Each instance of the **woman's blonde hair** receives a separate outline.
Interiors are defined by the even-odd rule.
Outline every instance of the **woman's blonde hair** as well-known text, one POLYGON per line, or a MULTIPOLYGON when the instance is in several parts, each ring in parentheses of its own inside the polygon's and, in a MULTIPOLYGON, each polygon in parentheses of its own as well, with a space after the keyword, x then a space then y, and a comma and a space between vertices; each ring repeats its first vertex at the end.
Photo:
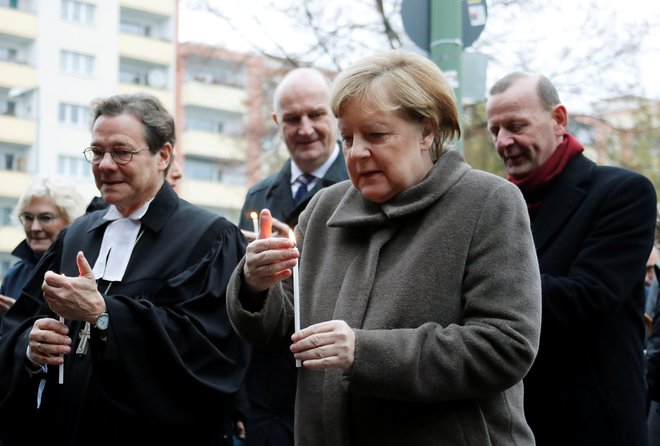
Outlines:
POLYGON ((430 124, 434 130, 435 136, 430 151, 432 161, 436 162, 448 148, 448 144, 452 139, 461 137, 458 108, 454 90, 439 68, 425 56, 402 50, 395 50, 373 55, 360 60, 341 72, 333 82, 330 99, 332 112, 339 119, 344 106, 351 101, 357 103, 368 111, 404 111, 413 119, 430 124))

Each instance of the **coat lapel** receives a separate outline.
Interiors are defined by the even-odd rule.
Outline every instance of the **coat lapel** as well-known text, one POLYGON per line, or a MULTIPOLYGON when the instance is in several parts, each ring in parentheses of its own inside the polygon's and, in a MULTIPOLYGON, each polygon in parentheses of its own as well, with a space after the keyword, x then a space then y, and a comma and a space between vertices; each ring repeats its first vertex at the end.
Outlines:
POLYGON ((344 320, 352 327, 361 327, 366 313, 379 262, 379 258, 382 247, 390 240, 396 231, 396 227, 381 227, 372 235, 368 248, 361 251, 354 257, 343 279, 343 285, 336 301, 333 318, 344 320))
POLYGON ((266 202, 269 203, 278 204, 274 207, 278 212, 272 216, 286 221, 294 209, 293 198, 291 192, 291 185, 290 181, 291 173, 291 161, 289 158, 285 163, 275 179, 268 189, 266 196, 266 202))
POLYGON ((590 179, 593 167, 595 164, 582 155, 569 162, 563 172, 558 176, 551 192, 544 201, 531 228, 537 252, 541 251, 545 245, 556 233, 562 229, 565 223, 583 201, 587 191, 582 185, 590 179))
MULTIPOLYGON (((330 167, 323 178, 321 178, 307 196, 298 205, 294 207, 291 192, 290 183, 286 183, 286 187, 282 188, 287 190, 289 196, 287 204, 291 208, 287 208, 285 222, 294 228, 297 224, 300 213, 304 210, 313 196, 319 191, 324 188, 348 179, 348 174, 345 165, 344 157, 340 153, 330 167)), ((287 179, 291 176, 290 169, 290 161, 289 159, 288 170, 287 179)))

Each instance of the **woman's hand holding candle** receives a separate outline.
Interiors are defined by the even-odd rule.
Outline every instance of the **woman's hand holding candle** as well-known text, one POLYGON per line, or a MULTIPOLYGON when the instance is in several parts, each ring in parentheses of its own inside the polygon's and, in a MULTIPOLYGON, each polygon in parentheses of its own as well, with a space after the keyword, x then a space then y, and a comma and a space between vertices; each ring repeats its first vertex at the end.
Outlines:
POLYGON ((272 237, 272 217, 268 209, 263 209, 260 215, 260 231, 259 238, 248 245, 246 252, 246 258, 243 270, 247 291, 253 293, 259 293, 266 290, 271 286, 291 276, 291 269, 296 265, 299 254, 294 242, 284 237, 272 237))

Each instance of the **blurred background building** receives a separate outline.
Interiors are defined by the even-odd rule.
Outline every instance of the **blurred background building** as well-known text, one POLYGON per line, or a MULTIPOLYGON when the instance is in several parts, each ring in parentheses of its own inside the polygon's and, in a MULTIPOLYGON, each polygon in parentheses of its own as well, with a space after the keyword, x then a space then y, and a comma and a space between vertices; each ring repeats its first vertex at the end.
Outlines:
POLYGON ((92 99, 119 93, 143 91, 156 95, 176 118, 178 140, 175 153, 184 170, 181 195, 186 199, 236 222, 248 185, 258 180, 269 164, 261 152, 271 152, 272 164, 278 164, 278 142, 273 129, 266 127, 271 106, 265 92, 278 80, 272 75, 280 65, 276 62, 195 44, 177 44, 178 0, 0 0, 0 161, 0 279, 15 260, 10 253, 24 237, 22 229, 9 217, 20 195, 36 175, 62 175, 78 182, 82 193, 90 199, 97 194, 89 164, 83 158, 82 151, 90 142, 89 104, 92 99))
MULTIPOLYGON (((266 175, 278 170, 287 154, 271 118, 273 89, 286 70, 300 63, 285 55, 280 58, 240 53, 199 43, 179 43, 179 12, 185 0, 0 0, 0 281, 8 267, 17 260, 9 254, 24 237, 23 229, 9 217, 22 192, 36 175, 61 175, 77 181, 83 194, 90 199, 97 194, 89 164, 83 158, 82 151, 90 142, 89 104, 92 99, 119 93, 143 91, 157 95, 175 117, 177 130, 176 156, 183 169, 181 197, 236 222, 248 187, 266 175)), ((588 156, 601 164, 617 164, 644 173, 660 188, 660 102, 619 95, 613 99, 594 104, 591 114, 571 116, 571 130, 585 146, 588 156)), ((464 109, 464 150, 466 158, 474 167, 503 175, 503 170, 486 129, 484 101, 477 101, 464 109)), ((208 31, 223 36, 221 28, 208 31)))

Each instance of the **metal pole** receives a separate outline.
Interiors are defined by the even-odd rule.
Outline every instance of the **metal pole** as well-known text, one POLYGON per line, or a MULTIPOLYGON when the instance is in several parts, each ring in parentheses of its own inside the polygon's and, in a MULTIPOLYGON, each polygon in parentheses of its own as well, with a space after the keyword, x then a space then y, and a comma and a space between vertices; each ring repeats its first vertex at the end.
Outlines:
MULTIPOLYGON (((461 77, 461 59, 463 50, 462 33, 462 0, 429 0, 430 4, 430 53, 431 59, 444 73, 454 88, 458 104, 459 115, 462 121, 463 112, 460 81, 461 77)), ((459 152, 463 153, 463 144, 461 139, 454 144, 459 152)))

